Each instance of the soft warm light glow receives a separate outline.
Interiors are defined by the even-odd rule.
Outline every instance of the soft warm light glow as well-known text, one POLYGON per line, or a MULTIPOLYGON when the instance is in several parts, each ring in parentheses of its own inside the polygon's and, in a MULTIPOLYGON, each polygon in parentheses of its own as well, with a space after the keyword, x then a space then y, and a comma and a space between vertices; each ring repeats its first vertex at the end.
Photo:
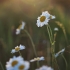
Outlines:
POLYGON ((5 3, 0 4, 0 6, 1 8, 0 8, 1 10, 0 11, 1 13, 0 13, 0 17, 1 15, 4 15, 9 13, 6 12, 9 11, 10 14, 12 12, 16 13, 16 14, 24 14, 26 16, 30 18, 33 18, 38 15, 39 13, 42 12, 42 9, 44 9, 45 8, 45 9, 47 8, 47 2, 49 4, 49 2, 48 2, 49 0, 8 0, 8 1, 6 1, 5 3), (46 7, 46 8, 45 7, 46 7), (4 10, 5 9, 5 10, 4 10))

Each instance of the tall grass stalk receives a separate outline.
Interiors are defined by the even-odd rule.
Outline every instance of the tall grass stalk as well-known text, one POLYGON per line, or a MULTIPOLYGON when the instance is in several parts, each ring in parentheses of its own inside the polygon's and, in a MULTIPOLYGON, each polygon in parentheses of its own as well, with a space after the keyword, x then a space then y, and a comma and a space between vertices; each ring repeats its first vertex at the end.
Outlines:
POLYGON ((67 62, 63 54, 61 54, 65 62, 66 66, 66 70, 67 70, 68 67, 67 62))
MULTIPOLYGON (((30 35, 27 31, 28 30, 24 30, 30 39, 30 40, 32 44, 35 55, 37 57, 36 49, 33 41, 30 35)), ((40 64, 39 66, 39 61, 37 61, 37 65, 39 68, 40 64)))
POLYGON ((0 60, 0 63, 2 70, 4 70, 4 68, 0 60))

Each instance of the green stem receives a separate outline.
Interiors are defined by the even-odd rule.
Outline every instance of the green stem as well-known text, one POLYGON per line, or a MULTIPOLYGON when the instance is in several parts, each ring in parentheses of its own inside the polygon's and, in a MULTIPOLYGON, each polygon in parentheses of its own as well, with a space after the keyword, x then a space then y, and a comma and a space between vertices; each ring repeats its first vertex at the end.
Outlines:
POLYGON ((67 65, 68 67, 67 62, 63 54, 61 54, 64 60, 65 60, 66 66, 66 70, 67 70, 67 65))
MULTIPOLYGON (((29 33, 25 30, 24 30, 30 39, 32 44, 35 55, 37 58, 37 55, 34 43, 29 33)), ((37 66, 39 67, 39 62, 37 62, 37 66)))
POLYGON ((47 26, 47 30, 48 32, 51 45, 51 49, 52 59, 52 66, 54 69, 54 61, 56 63, 59 70, 60 70, 58 65, 57 62, 56 58, 54 57, 55 51, 55 39, 53 37, 52 31, 50 25, 48 24, 47 26))
POLYGON ((50 41, 51 45, 52 43, 52 41, 50 33, 49 26, 47 24, 47 29, 50 41))
POLYGON ((4 70, 4 68, 0 60, 0 64, 2 68, 2 70, 4 70))
MULTIPOLYGON (((54 58, 55 62, 57 66, 58 70, 60 70, 59 66, 55 57, 54 58)), ((53 44, 54 48, 54 55, 55 53, 55 42, 54 45, 53 44)), ((53 40, 55 41, 55 39, 53 40)))
POLYGON ((22 56, 21 52, 19 51, 20 56, 22 56))
POLYGON ((63 30, 64 34, 64 35, 68 46, 68 41, 67 36, 65 30, 64 32, 63 30))
POLYGON ((56 63, 59 70, 60 70, 59 66, 57 62, 56 58, 53 59, 55 59, 55 63, 56 63))
POLYGON ((49 30, 50 28, 50 33, 52 41, 54 40, 53 37, 52 31, 50 25, 48 23, 49 30))
POLYGON ((53 68, 54 57, 53 59, 54 55, 53 51, 54 51, 52 43, 52 35, 51 37, 52 33, 52 32, 49 25, 47 25, 47 29, 50 41, 51 45, 51 49, 52 59, 52 66, 53 68))

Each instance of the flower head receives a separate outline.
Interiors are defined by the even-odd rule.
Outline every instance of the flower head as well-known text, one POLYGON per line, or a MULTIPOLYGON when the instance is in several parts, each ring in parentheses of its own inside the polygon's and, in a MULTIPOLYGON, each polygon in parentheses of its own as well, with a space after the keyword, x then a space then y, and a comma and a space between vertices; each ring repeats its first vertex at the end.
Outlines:
POLYGON ((21 33, 20 32, 23 28, 24 30, 25 24, 26 23, 22 21, 22 24, 20 25, 19 26, 16 30, 16 33, 17 35, 21 33))
POLYGON ((44 60, 44 59, 43 55, 42 57, 38 57, 31 60, 30 61, 30 62, 39 61, 44 60))
POLYGON ((9 62, 7 62, 6 66, 6 70, 28 70, 29 66, 30 65, 28 61, 24 61, 24 60, 21 56, 17 57, 14 56, 14 57, 9 60, 9 62))
POLYGON ((54 69, 50 67, 43 65, 45 66, 43 66, 38 69, 35 70, 52 70, 54 69))
POLYGON ((11 53, 14 53, 20 51, 18 50, 22 50, 26 48, 25 47, 24 45, 19 45, 21 46, 16 46, 15 49, 12 49, 11 53))
POLYGON ((38 19, 36 24, 37 24, 38 27, 41 27, 45 25, 48 25, 48 23, 50 19, 54 19, 56 17, 51 15, 47 12, 49 11, 46 11, 41 13, 43 14, 39 16, 41 17, 36 18, 38 19))
POLYGON ((64 52, 65 50, 65 48, 59 51, 59 52, 55 54, 55 58, 56 57, 60 56, 58 55, 64 52))

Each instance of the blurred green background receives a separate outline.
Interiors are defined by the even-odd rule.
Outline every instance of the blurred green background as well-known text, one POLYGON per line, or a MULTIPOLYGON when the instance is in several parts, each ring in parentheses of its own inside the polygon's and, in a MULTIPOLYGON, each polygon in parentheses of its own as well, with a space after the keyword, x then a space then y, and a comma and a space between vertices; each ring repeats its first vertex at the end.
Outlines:
MULTIPOLYGON (((55 51, 56 53, 65 47, 66 49, 64 53, 64 55, 67 61, 68 65, 68 70, 70 70, 70 49, 69 45, 70 41, 70 0, 41 0, 0 0, 0 60, 3 64, 5 68, 6 63, 9 59, 10 58, 14 55, 10 53, 13 48, 18 45, 22 44, 26 46, 26 48, 23 52, 22 50, 21 52, 25 60, 29 60, 34 58, 35 56, 33 52, 32 44, 31 44, 30 40, 25 32, 22 30, 20 34, 18 35, 15 34, 17 26, 18 27, 22 22, 20 21, 24 21, 26 23, 25 28, 30 34, 35 44, 38 56, 44 56, 46 60, 45 61, 41 61, 40 63, 41 65, 46 64, 50 66, 51 64, 50 48, 50 44, 48 35, 47 31, 46 26, 41 27, 43 28, 38 28, 36 25, 37 17, 44 11, 49 11, 49 13, 56 16, 56 19, 55 20, 51 20, 49 23, 53 32, 53 34, 55 33, 54 30, 55 27, 58 27, 59 29, 59 31, 57 33, 55 46, 55 51), (63 24, 64 27, 66 32, 67 38, 67 40, 65 39, 64 34, 62 29, 58 24, 57 26, 56 21, 58 21, 62 24, 63 24)), ((66 67, 64 66, 66 65, 64 59, 60 55, 57 59, 59 67, 60 67, 60 70, 65 70, 66 67)), ((36 62, 32 63, 31 64, 30 70, 34 70, 35 67, 36 69, 36 62)), ((17 56, 18 56, 18 53, 13 54, 17 56)), ((56 68, 55 66, 55 70, 57 70, 56 68)))

